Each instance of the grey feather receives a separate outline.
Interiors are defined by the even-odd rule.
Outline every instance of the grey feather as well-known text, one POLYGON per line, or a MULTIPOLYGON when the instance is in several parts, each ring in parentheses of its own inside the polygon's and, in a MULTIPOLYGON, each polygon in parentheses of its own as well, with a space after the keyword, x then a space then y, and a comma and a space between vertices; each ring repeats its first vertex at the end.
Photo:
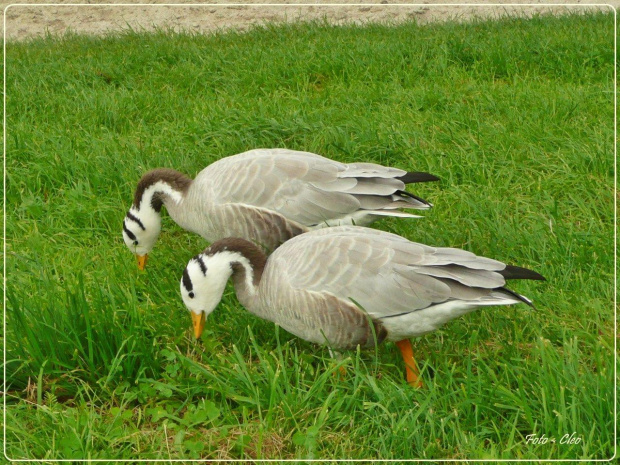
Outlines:
POLYGON ((390 178, 361 178, 357 180, 356 185, 346 190, 347 194, 385 195, 383 196, 388 196, 399 190, 404 189, 404 183, 396 179, 390 178))
POLYGON ((346 170, 340 173, 338 177, 350 177, 363 178, 367 177, 386 178, 395 178, 403 176, 407 173, 403 170, 370 163, 357 162, 359 163, 353 163, 348 165, 346 170))
POLYGON ((413 272, 439 278, 448 278, 470 287, 487 288, 496 288, 505 285, 505 280, 501 274, 491 271, 468 268, 460 265, 452 264, 453 265, 431 266, 411 266, 410 268, 413 272))

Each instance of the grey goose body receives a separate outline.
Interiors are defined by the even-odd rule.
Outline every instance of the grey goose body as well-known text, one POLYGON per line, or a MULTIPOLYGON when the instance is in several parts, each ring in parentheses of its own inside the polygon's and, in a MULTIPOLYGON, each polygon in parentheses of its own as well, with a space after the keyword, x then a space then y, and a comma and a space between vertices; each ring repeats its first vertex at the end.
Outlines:
MULTIPOLYGON (((225 239, 217 242, 189 262, 183 274, 181 289, 183 300, 192 313, 196 337, 200 335, 206 317, 218 304, 227 281, 232 276, 239 301, 253 314, 273 322, 302 339, 326 345, 333 349, 350 349, 357 346, 368 347, 384 340, 392 341, 410 350, 409 338, 422 335, 437 329, 447 322, 483 306, 531 303, 527 298, 505 288, 506 279, 545 279, 537 273, 455 248, 437 248, 411 242, 397 235, 364 227, 342 226, 309 232, 291 239, 273 252, 267 259, 257 247, 243 239, 225 239)), ((408 380, 415 383, 415 375, 408 371, 408 380)), ((407 366, 411 369, 412 361, 406 359, 407 366)))
POLYGON ((257 149, 224 158, 206 167, 193 180, 171 169, 157 169, 145 174, 138 184, 132 206, 123 222, 123 238, 128 247, 138 256, 144 257, 153 247, 161 229, 160 209, 164 205, 173 220, 183 228, 198 234, 210 242, 227 237, 241 237, 256 243, 270 252, 290 238, 313 229, 344 224, 368 224, 382 216, 416 217, 402 209, 430 209, 430 203, 404 190, 406 183, 432 181, 439 179, 427 173, 411 172, 369 163, 340 163, 312 153, 281 149, 257 149))

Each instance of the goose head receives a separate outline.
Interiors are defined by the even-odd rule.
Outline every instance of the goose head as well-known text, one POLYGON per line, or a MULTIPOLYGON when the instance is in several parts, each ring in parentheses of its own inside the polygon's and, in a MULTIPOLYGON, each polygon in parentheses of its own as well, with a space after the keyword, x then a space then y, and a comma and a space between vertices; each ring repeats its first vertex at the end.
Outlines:
POLYGON ((184 196, 192 181, 187 176, 172 169, 159 168, 145 173, 137 185, 132 206, 125 218, 123 224, 123 238, 126 245, 136 256, 138 260, 138 267, 142 270, 145 266, 148 253, 153 249, 161 230, 161 208, 171 202, 177 205, 181 204, 184 196))
POLYGON ((191 259, 185 269, 180 284, 180 288, 183 301, 191 314, 195 337, 199 339, 204 329, 206 317, 213 312, 221 300, 228 280, 233 272, 233 264, 241 258, 232 253, 221 252, 212 255, 200 254, 191 259))
POLYGON ((227 282, 232 276, 238 298, 246 307, 251 306, 251 299, 257 295, 258 286, 266 261, 266 256, 257 246, 246 240, 237 238, 226 238, 214 243, 202 253, 192 258, 184 270, 180 285, 183 302, 191 313, 195 337, 199 339, 204 329, 206 317, 213 312, 221 300, 227 282))
POLYGON ((132 207, 124 218, 123 225, 123 239, 126 245, 137 257, 139 269, 143 270, 146 264, 148 253, 153 249, 161 230, 161 218, 160 214, 150 207, 143 208, 142 210, 132 207))

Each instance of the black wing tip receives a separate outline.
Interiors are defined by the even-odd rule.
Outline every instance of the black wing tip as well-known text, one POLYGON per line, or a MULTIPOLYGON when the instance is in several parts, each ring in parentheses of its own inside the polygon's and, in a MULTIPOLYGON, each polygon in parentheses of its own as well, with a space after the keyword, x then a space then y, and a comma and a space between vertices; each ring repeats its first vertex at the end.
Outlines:
POLYGON ((426 200, 418 196, 407 191, 401 190, 399 190, 394 193, 402 197, 407 197, 415 200, 419 202, 425 206, 427 208, 432 208, 432 204, 426 200))
POLYGON ((511 265, 507 265, 505 269, 497 272, 500 274, 506 279, 526 279, 533 280, 546 281, 546 278, 540 274, 532 270, 525 268, 517 266, 511 265))
POLYGON ((407 172, 406 174, 398 178, 397 178, 406 184, 424 182, 433 182, 441 180, 436 176, 429 173, 423 172, 407 172))
POLYGON ((535 310, 537 310, 537 309, 532 301, 524 296, 517 293, 509 289, 504 287, 503 287, 498 288, 498 289, 513 297, 526 304, 535 310))

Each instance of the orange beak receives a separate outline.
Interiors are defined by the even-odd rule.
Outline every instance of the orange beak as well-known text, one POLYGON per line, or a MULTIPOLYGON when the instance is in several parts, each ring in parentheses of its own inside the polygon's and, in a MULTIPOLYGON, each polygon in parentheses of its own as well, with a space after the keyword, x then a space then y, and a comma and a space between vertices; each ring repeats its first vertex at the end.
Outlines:
POLYGON ((190 312, 191 314, 193 325, 195 337, 198 340, 203 332, 206 318, 204 313, 202 311, 199 315, 193 312, 190 312))
POLYGON ((148 256, 148 254, 144 254, 146 255, 136 255, 138 266, 139 270, 144 270, 145 268, 148 256))

